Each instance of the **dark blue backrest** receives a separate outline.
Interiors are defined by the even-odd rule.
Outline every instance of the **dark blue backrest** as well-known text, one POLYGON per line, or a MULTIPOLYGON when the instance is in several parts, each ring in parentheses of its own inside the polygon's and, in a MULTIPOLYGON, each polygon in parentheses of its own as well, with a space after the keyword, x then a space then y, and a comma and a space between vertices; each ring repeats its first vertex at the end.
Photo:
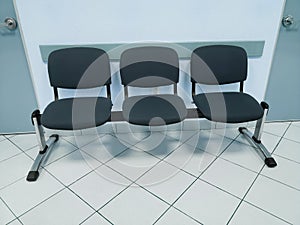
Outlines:
POLYGON ((149 46, 145 47, 139 47, 128 49, 123 52, 121 56, 120 63, 120 72, 121 76, 122 84, 126 86, 143 87, 154 87, 173 84, 178 83, 179 75, 179 59, 176 51, 170 48, 164 47, 160 47, 149 46))
POLYGON ((247 53, 243 48, 235 46, 223 45, 214 45, 210 46, 200 47, 193 51, 191 58, 191 74, 192 82, 206 84, 226 84, 245 81, 247 77, 247 53))
POLYGON ((106 52, 100 49, 95 48, 79 47, 70 48, 62 49, 54 51, 49 55, 48 62, 48 70, 50 81, 51 86, 61 88, 69 88, 73 89, 82 88, 91 88, 106 85, 111 83, 110 77, 111 77, 110 69, 110 65, 108 56, 106 52))

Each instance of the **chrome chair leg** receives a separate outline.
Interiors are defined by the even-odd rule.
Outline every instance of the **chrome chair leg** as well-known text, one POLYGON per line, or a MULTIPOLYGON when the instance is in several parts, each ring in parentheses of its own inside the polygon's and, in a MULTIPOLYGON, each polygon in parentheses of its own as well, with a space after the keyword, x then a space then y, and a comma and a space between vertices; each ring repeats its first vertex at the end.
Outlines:
POLYGON ((56 134, 51 135, 47 141, 45 141, 45 138, 43 128, 41 124, 40 119, 41 114, 40 114, 39 110, 37 110, 32 113, 32 121, 35 128, 36 134, 37 137, 40 150, 29 172, 28 173, 26 180, 30 182, 35 181, 36 181, 39 176, 39 169, 43 161, 46 157, 49 152, 49 148, 59 139, 59 136, 56 134))
POLYGON ((261 137, 265 120, 266 120, 267 113, 269 108, 268 104, 264 102, 262 102, 261 105, 263 107, 264 111, 263 117, 257 121, 254 133, 253 135, 248 129, 244 127, 240 127, 239 130, 240 133, 243 134, 250 143, 257 147, 258 153, 262 158, 267 166, 272 168, 277 166, 277 164, 275 160, 267 149, 262 143, 261 141, 261 137))

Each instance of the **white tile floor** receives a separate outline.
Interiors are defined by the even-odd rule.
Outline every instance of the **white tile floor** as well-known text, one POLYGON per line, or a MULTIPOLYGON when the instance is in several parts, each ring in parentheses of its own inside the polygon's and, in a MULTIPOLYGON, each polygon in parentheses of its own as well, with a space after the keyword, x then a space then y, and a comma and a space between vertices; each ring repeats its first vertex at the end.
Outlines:
MULTIPOLYGON (((96 135, 92 132, 76 132, 77 136, 62 136, 51 150, 51 154, 43 165, 38 182, 30 183, 24 179, 38 151, 35 135, 0 135, 0 224, 50 225, 57 224, 69 225, 80 224, 89 225, 98 224, 143 225, 151 224, 162 225, 191 225, 195 224, 216 225, 254 225, 273 225, 300 224, 300 122, 266 123, 262 141, 273 154, 278 163, 276 168, 267 168, 253 148, 238 132, 234 126, 224 126, 224 124, 209 124, 205 121, 201 131, 194 129, 200 127, 192 121, 183 124, 184 131, 178 131, 174 125, 169 131, 150 130, 138 128, 135 134, 124 132, 135 128, 127 129, 124 124, 116 125, 117 129, 110 129, 111 133, 106 135, 103 131, 96 135)), ((248 127, 254 127, 252 122, 248 127)))

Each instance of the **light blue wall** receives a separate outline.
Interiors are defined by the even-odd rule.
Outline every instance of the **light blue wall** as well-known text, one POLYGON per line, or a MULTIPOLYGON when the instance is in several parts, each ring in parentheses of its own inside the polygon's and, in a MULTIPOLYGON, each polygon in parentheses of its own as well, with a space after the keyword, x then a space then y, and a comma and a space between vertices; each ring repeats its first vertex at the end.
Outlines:
MULTIPOLYGON (((0 111, 0 133, 9 133, 33 131, 33 127, 30 119, 31 113, 37 106, 37 104, 30 75, 20 34, 19 29, 14 31, 10 31, 5 28, 1 28, 0 31, 0 102, 1 106, 0 111)), ((12 0, 0 0, 0 22, 3 22, 6 17, 12 17, 16 18, 12 0)))
MULTIPOLYGON (((49 84, 46 64, 41 57, 40 46, 44 45, 77 45, 131 43, 177 43, 241 41, 264 41, 263 56, 249 59, 249 74, 244 90, 256 97, 259 101, 263 100, 278 32, 284 0, 251 0, 229 0, 225 1, 215 0, 187 0, 183 1, 163 0, 140 1, 136 0, 117 0, 113 1, 97 0, 54 0, 48 1, 26 0, 14 0, 20 20, 25 44, 27 49, 29 62, 32 70, 32 76, 34 87, 38 97, 38 103, 41 110, 53 99, 53 92, 49 84)), ((189 71, 189 65, 187 60, 181 64, 184 71, 189 71)), ((112 72, 118 71, 118 64, 112 64, 112 72)), ((186 104, 191 102, 190 97, 186 104)))

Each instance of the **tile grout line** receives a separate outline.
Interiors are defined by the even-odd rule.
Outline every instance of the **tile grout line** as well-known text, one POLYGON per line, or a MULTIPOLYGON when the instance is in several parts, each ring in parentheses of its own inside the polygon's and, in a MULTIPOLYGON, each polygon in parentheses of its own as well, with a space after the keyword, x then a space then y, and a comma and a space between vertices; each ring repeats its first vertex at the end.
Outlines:
MULTIPOLYGON (((5 159, 1 160, 0 159, 0 163, 4 162, 13 158, 22 154, 24 154, 27 156, 29 155, 25 154, 25 152, 22 151, 18 153, 5 159)), ((33 159, 31 157, 28 158, 33 159)))
POLYGON ((111 202, 119 196, 133 184, 133 182, 131 183, 120 192, 116 195, 113 197, 98 209, 95 211, 101 214, 102 215, 99 211, 105 207, 111 202))
POLYGON ((275 179, 266 175, 262 174, 259 175, 262 176, 276 182, 281 184, 291 189, 295 189, 293 190, 298 191, 300 192, 300 189, 296 188, 281 181, 275 179))
MULTIPOLYGON (((134 183, 132 180, 126 177, 122 174, 121 174, 117 171, 113 170, 114 171, 121 175, 130 181, 131 181, 130 185, 129 185, 126 187, 119 193, 115 196, 113 196, 110 200, 97 210, 98 209, 95 209, 91 206, 79 196, 74 192, 70 189, 70 186, 74 184, 78 181, 83 178, 89 174, 90 174, 102 166, 105 166, 111 169, 113 169, 107 165, 105 165, 108 161, 105 163, 103 163, 93 157, 96 160, 101 163, 101 165, 90 171, 84 175, 74 181, 70 184, 68 185, 66 185, 52 174, 51 172, 46 169, 48 168, 44 168, 46 171, 60 183, 64 186, 64 188, 69 190, 73 193, 80 199, 90 207, 96 211, 94 212, 97 212, 111 201, 119 195, 130 186, 134 183)), ((130 148, 127 148, 123 150, 125 151, 119 152, 115 157, 127 150, 130 148)), ((79 149, 77 149, 72 152, 66 155, 68 155, 72 153, 77 150, 81 150, 79 149)), ((84 150, 84 152, 90 156, 92 156, 91 155, 87 153, 84 150)), ((111 159, 112 160, 114 157, 111 159)))
POLYGON ((283 134, 280 138, 278 142, 271 153, 272 154, 273 154, 279 145, 282 140, 284 136, 287 132, 291 125, 291 122, 286 129, 283 134))
MULTIPOLYGON (((234 211, 230 218, 226 224, 227 225, 229 224, 237 211, 247 195, 254 184, 255 182, 258 178, 260 174, 260 173, 261 172, 257 173, 255 178, 250 186, 242 198, 240 202, 234 211)), ((263 167, 259 170, 262 171, 264 167, 264 166, 263 164, 263 167)))
POLYGON ((0 163, 1 163, 12 158, 17 156, 23 154, 23 153, 31 159, 32 159, 27 153, 26 155, 26 151, 28 151, 36 147, 37 145, 34 146, 29 148, 30 149, 24 150, 16 144, 9 138, 4 137, 7 139, 5 140, 1 140, 4 141, 8 140, 6 141, 8 141, 19 150, 20 150, 20 152, 5 159, 1 160, 0 159, 0 163))
MULTIPOLYGON (((257 174, 256 178, 254 180, 248 189, 240 202, 237 207, 228 221, 226 225, 228 225, 233 218, 235 214, 239 208, 243 201, 245 201, 245 199, 247 195, 250 191, 250 190, 254 185, 254 184, 260 175, 262 175, 261 173, 265 166, 265 163, 263 166, 257 174)), ((275 147, 272 153, 273 153, 279 144, 282 138, 281 136, 281 138, 275 147)), ((289 123, 289 125, 285 132, 288 130, 288 129, 290 125, 289 123)), ((281 218, 280 219, 284 221, 286 221, 281 218)), ((282 135, 284 136, 285 133, 282 135)))
POLYGON ((293 141, 297 143, 300 143, 300 139, 298 142, 298 140, 294 140, 283 136, 287 133, 287 132, 290 127, 295 127, 300 128, 300 126, 294 125, 293 125, 291 121, 288 127, 282 136, 282 138, 286 139, 290 141, 293 141))
POLYGON ((0 198, 0 202, 1 200, 6 207, 12 214, 15 218, 8 222, 7 224, 8 224, 16 220, 18 220, 18 217, 17 216, 7 204, 2 198, 1 196, 0 198))
MULTIPOLYGON (((158 222, 163 216, 164 215, 173 207, 177 209, 174 205, 178 200, 181 196, 183 196, 186 192, 198 179, 199 178, 195 178, 195 180, 181 193, 175 200, 172 204, 169 204, 169 206, 163 213, 154 223, 154 224, 158 222)), ((190 216, 188 217, 190 217, 194 220, 196 220, 197 222, 197 220, 190 216)))
MULTIPOLYGON (((260 175, 265 166, 265 163, 257 174, 254 180, 246 192, 242 199, 233 213, 228 221, 226 225, 228 225, 230 223, 234 216, 237 211, 242 203, 245 199, 247 195, 250 191, 250 190, 254 185, 254 184, 260 175)), ((281 138, 278 142, 276 146, 275 146, 273 151, 271 152, 273 153, 279 144, 282 138, 281 136, 281 138)), ((290 123, 288 127, 286 130, 283 135, 283 137, 285 133, 288 129, 290 125, 290 123)))
POLYGON ((109 224, 113 225, 114 224, 110 222, 105 216, 100 213, 96 211, 94 213, 89 216, 81 222, 78 224, 81 225, 83 224, 90 219, 92 217, 96 215, 98 215, 102 218, 106 220, 109 224))
POLYGON ((273 153, 274 156, 275 154, 275 156, 286 160, 297 164, 300 164, 300 162, 298 161, 296 161, 285 156, 280 155, 276 153, 273 153))
MULTIPOLYGON (((134 182, 136 181, 142 177, 145 173, 149 172, 149 170, 153 169, 156 165, 162 161, 165 157, 162 159, 160 159, 160 161, 144 173, 139 177, 132 183, 126 188, 117 195, 114 197, 102 207, 97 210, 97 212, 106 205, 112 200, 122 193, 124 191, 131 186, 133 185, 131 184, 136 184, 148 192, 150 192, 142 186, 134 182)), ((177 199, 160 217, 155 221, 155 223, 167 212, 178 199, 177 199)), ((216 159, 220 157, 219 156, 233 143, 231 142, 224 150, 216 159)), ((203 171, 198 177, 187 189, 189 189, 190 186, 205 172, 203 171)), ((194 136, 195 134, 188 139, 188 140, 194 136)), ((151 191, 150 193, 153 195, 153 193, 151 191)), ((155 195, 154 195, 155 197, 159 197, 155 195)), ((173 151, 172 152, 168 154, 168 155, 172 153, 173 151)), ((126 150, 127 150, 126 148, 123 152, 126 150)), ((149 153, 149 154, 153 156, 153 155, 149 153)), ((102 166, 102 165, 98 167, 98 168, 102 166)), ((205 169, 208 169, 209 165, 208 167, 205 169)), ((223 191, 225 190, 219 189, 223 191)), ((191 217, 191 218, 195 220, 195 219, 191 217)), ((184 144, 183 142, 181 145, 184 144)), ((120 152, 118 155, 121 154, 120 152)), ((212 164, 215 160, 211 163, 212 164)), ((237 138, 236 136, 235 140, 237 138)), ((75 180, 74 184, 76 182, 75 180)), ((159 198, 159 199, 163 200, 160 198, 159 198)), ((110 168, 109 165, 108 167, 110 168)), ((163 201, 165 202, 164 199, 163 201)), ((201 178, 200 180, 202 180, 201 178)), ((215 187, 217 187, 216 185, 215 187)))
POLYGON ((0 187, 0 192, 5 189, 14 184, 25 178, 27 176, 22 176, 24 177, 19 178, 11 183, 8 184, 2 187, 0 187))
MULTIPOLYGON (((201 175, 197 176, 195 180, 181 193, 164 213, 161 217, 159 217, 155 223, 168 211, 171 207, 175 207, 177 209, 174 205, 191 187, 197 180, 201 180, 202 181, 202 179, 200 179, 200 178, 214 162, 220 157, 223 152, 227 150, 228 147, 232 144, 239 135, 234 139, 234 140, 230 139, 231 141, 221 153, 213 160, 212 161, 200 174, 201 175)), ((193 219, 197 221, 197 220, 193 218, 193 219)), ((202 224, 201 221, 200 223, 202 224)))
POLYGON ((247 201, 248 200, 245 200, 243 201, 250 205, 268 214, 286 223, 290 225, 294 225, 293 224, 281 218, 274 214, 269 212, 264 209, 257 206, 252 203, 247 201))
POLYGON ((178 211, 194 221, 195 222, 201 225, 205 225, 203 224, 197 220, 181 210, 173 206, 169 206, 163 213, 163 214, 158 217, 154 222, 152 225, 154 225, 160 221, 170 209, 178 210, 178 211))
MULTIPOLYGON (((207 183, 208 184, 215 187, 224 192, 231 195, 236 198, 241 199, 236 196, 216 186, 211 184, 200 178, 212 165, 216 160, 220 158, 223 159, 221 156, 233 143, 237 141, 238 142, 236 139, 241 135, 239 133, 234 139, 230 139, 231 141, 221 153, 217 155, 215 159, 203 170, 197 178, 182 194, 173 202, 172 207, 182 196, 196 181, 196 180, 200 180, 207 183)), ((241 203, 244 200, 241 200, 241 201, 238 205, 232 216, 233 216, 239 207, 241 203)), ((227 224, 230 222, 231 218, 230 219, 227 224)), ((241 144, 243 144, 242 142, 241 144)))
MULTIPOLYGON (((41 205, 50 199, 57 195, 65 190, 67 190, 71 192, 72 193, 84 203, 89 207, 94 210, 95 213, 98 211, 95 209, 89 204, 74 192, 68 187, 73 184, 73 183, 67 186, 52 174, 46 169, 44 168, 50 176, 51 176, 60 183, 63 187, 63 188, 51 195, 39 203, 28 210, 26 211, 18 217, 17 218, 19 221, 19 218, 23 216, 31 211, 40 205, 41 205)), ((88 174, 93 172, 94 171, 90 171, 88 174)), ((86 173, 83 177, 87 175, 86 173)), ((78 180, 82 178, 82 177, 78 179, 78 180)), ((75 183, 77 180, 74 182, 75 183)))
MULTIPOLYGON (((10 139, 12 138, 8 138, 6 139, 9 141, 16 147, 20 150, 25 153, 27 151, 33 148, 38 146, 38 143, 37 143, 33 146, 25 150, 23 149, 19 146, 12 140, 10 139)), ((16 135, 12 137, 13 138, 14 137, 18 135, 16 135)))
MULTIPOLYGON (((28 210, 23 213, 17 217, 18 219, 34 209, 40 205, 44 203, 61 192, 69 188, 57 178, 45 168, 43 169, 46 170, 48 174, 49 175, 51 176, 58 182, 62 185, 62 188, 58 190, 58 191, 47 197, 47 198, 40 202, 36 205, 32 207, 28 210)), ((18 180, 18 181, 25 178, 27 176, 24 176, 24 177, 18 180)))
MULTIPOLYGON (((169 209, 173 207, 191 218, 196 221, 196 220, 180 210, 173 206, 184 193, 198 180, 205 181, 200 178, 200 177, 215 161, 215 160, 219 158, 224 151, 234 142, 239 135, 238 135, 210 164, 195 180, 194 182, 188 186, 188 187, 170 206, 155 222, 155 223, 166 214, 169 209)), ((150 192, 142 186, 137 184, 136 181, 139 179, 152 169, 158 164, 162 161, 163 161, 173 166, 175 166, 163 160, 168 156, 176 150, 173 150, 173 151, 163 158, 162 159, 157 157, 159 159, 158 163, 157 163, 139 177, 125 188, 120 193, 115 196, 102 207, 101 207, 95 212, 106 218, 99 212, 97 212, 109 203, 118 196, 124 191, 134 184, 136 184, 142 188, 156 197, 159 197, 150 192)), ((105 164, 120 154, 129 149, 130 148, 128 148, 123 151, 115 156, 111 159, 104 163, 103 163, 96 159, 98 161, 102 164, 72 183, 70 185, 66 186, 61 182, 59 181, 65 188, 69 190, 82 200, 77 194, 70 190, 69 186, 77 182, 80 178, 81 179, 97 169, 104 165, 108 167, 124 177, 126 177, 125 176, 117 171, 116 171, 107 165, 105 164)), ((252 187, 259 176, 260 175, 266 177, 268 177, 261 174, 261 172, 264 167, 265 166, 263 166, 252 184, 244 196, 238 207, 232 216, 233 217, 240 205, 243 201, 248 203, 248 202, 244 200, 244 199, 252 187)), ((29 211, 41 204, 60 192, 64 190, 65 189, 62 189, 48 198, 31 209, 29 211)), ((4 137, 7 139, 15 145, 19 150, 20 148, 22 152, 16 155, 18 155, 24 153, 28 156, 28 154, 23 150, 15 144, 8 138, 4 137)), ((291 122, 288 127, 278 143, 277 144, 273 151, 274 152, 278 145, 280 143, 288 129, 291 125, 291 122)), ((47 172, 57 180, 59 180, 58 179, 47 170, 47 172)), ((80 148, 78 148, 71 152, 66 155, 65 156, 66 156, 70 154, 79 149, 80 151, 80 148)), ((193 134, 190 138, 185 141, 187 141, 193 137, 197 133, 193 134)), ((152 153, 144 152, 149 154, 155 157, 152 153)), ((176 148, 176 149, 183 145, 185 142, 176 148)), ((84 201, 89 206, 93 209, 95 209, 89 205, 89 204, 84 201)), ((24 178, 19 178, 16 182, 18 181, 24 178)), ((56 160, 54 162, 64 157, 64 156, 56 160)), ((29 150, 33 148, 37 146, 35 146, 27 150, 29 150)), ((23 214, 20 217, 27 213, 28 211, 23 214)), ((185 172, 186 173, 187 172, 179 168, 181 170, 185 172)), ((229 223, 232 218, 227 222, 229 223)), ((159 198, 159 199, 164 201, 163 199, 159 198)), ((136 144, 131 146, 131 147, 136 145, 137 143, 136 144)), ((211 185, 217 187, 217 186, 210 184, 211 185)), ((7 186, 5 187, 7 187, 11 185, 11 184, 7 186)), ((194 177, 192 174, 189 174, 194 177)), ((262 209, 263 211, 268 212, 262 209)), ((19 217, 16 218, 19 220, 19 217)), ((223 191, 225 190, 219 189, 223 191)), ((278 217, 278 218, 282 220, 282 219, 278 217)), ((66 141, 68 140, 63 139, 66 141)), ((53 163, 52 161, 50 164, 53 163)), ((257 208, 259 207, 254 206, 257 208)), ((269 214, 274 215, 270 213, 269 213, 269 214)), ((93 215, 96 213, 92 214, 93 215)), ((90 156, 89 154, 87 153, 90 156)))
MULTIPOLYGON (((86 146, 96 141, 96 140, 101 138, 107 135, 112 135, 110 134, 102 134, 101 136, 97 135, 97 137, 96 137, 92 140, 86 144, 85 144, 81 146, 80 147, 76 145, 76 143, 73 143, 65 138, 66 136, 60 136, 61 139, 62 137, 62 139, 70 144, 75 147, 79 149, 81 149, 81 148, 86 146)), ((91 135, 79 135, 83 137, 86 136, 93 136, 91 135)), ((73 137, 75 138, 75 142, 76 142, 76 136, 74 135, 73 137)), ((69 137, 70 137, 72 136, 67 136, 69 137)))
POLYGON ((26 209, 28 210, 20 214, 17 218, 19 219, 23 216, 31 211, 44 203, 56 195, 65 190, 65 187, 61 189, 53 194, 49 196, 45 199, 34 206, 28 209, 26 209))

